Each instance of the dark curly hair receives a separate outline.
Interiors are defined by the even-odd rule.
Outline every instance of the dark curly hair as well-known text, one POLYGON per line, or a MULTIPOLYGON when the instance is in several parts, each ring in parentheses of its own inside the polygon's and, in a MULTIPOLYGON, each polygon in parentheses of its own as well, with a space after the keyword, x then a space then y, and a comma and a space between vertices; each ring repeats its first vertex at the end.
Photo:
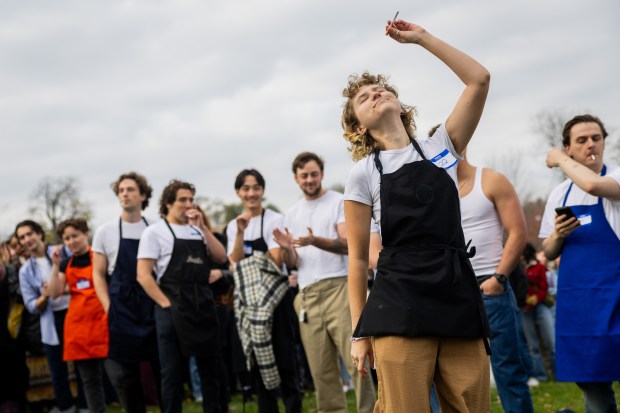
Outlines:
POLYGON ((152 195, 152 188, 145 177, 137 172, 132 171, 121 175, 116 181, 111 184, 111 188, 118 197, 119 186, 122 181, 126 179, 130 179, 136 182, 139 189, 141 195, 146 195, 145 199, 142 203, 141 208, 143 211, 148 205, 150 199, 152 195))
POLYGON ((172 180, 164 189, 160 198, 159 204, 160 206, 160 215, 163 219, 167 216, 168 212, 168 204, 172 204, 175 202, 178 190, 182 189, 186 189, 191 191, 192 195, 195 195, 195 187, 190 183, 177 180, 172 180))
MULTIPOLYGON (((376 149, 383 149, 382 145, 373 138, 369 132, 361 133, 358 130, 359 122, 353 108, 353 99, 356 95, 361 87, 368 85, 378 85, 382 87, 393 94, 398 98, 398 93, 396 89, 388 83, 388 77, 381 74, 374 75, 366 71, 361 75, 353 74, 349 76, 347 85, 343 91, 343 97, 347 98, 344 104, 341 120, 341 123, 344 130, 343 136, 350 144, 348 149, 351 153, 354 160, 360 160, 372 153, 376 149)), ((412 106, 406 105, 401 102, 401 119, 409 137, 414 139, 416 126, 414 119, 416 112, 416 108, 412 106)))

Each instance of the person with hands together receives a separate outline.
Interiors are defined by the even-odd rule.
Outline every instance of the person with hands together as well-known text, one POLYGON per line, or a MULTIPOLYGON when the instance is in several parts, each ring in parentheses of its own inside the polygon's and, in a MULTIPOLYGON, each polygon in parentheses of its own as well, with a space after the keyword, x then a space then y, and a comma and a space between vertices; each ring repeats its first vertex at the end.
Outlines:
POLYGON ((207 227, 200 212, 194 205, 195 187, 190 183, 173 180, 163 190, 159 204, 162 219, 145 229, 141 236, 138 251, 137 277, 140 284, 155 303, 155 320, 161 369, 161 403, 163 412, 181 412, 183 400, 183 381, 187 357, 195 356, 202 387, 203 401, 202 405, 205 412, 225 412, 228 407, 222 405, 224 383, 220 383, 219 369, 220 353, 218 323, 213 293, 209 286, 211 262, 223 263, 227 260, 224 247, 207 227))
MULTIPOLYGON (((347 240, 344 220, 343 197, 337 192, 323 188, 324 162, 316 153, 302 152, 296 156, 292 163, 293 178, 304 195, 287 211, 284 231, 278 230, 274 232, 275 240, 281 245, 286 265, 297 268, 299 291, 295 298, 295 309, 297 313, 301 338, 316 391, 317 412, 347 412, 346 399, 342 391, 339 361, 341 357, 354 385, 356 396, 357 412, 368 413, 373 411, 376 399, 374 384, 371 378, 357 372, 370 365, 355 367, 349 355, 351 351, 350 330, 350 315, 348 311, 347 240)), ((370 221, 365 225, 370 229, 370 221)))
POLYGON ((435 382, 442 412, 481 412, 490 410, 488 323, 478 284, 470 263, 461 225, 456 165, 474 132, 482 114, 489 88, 490 76, 488 71, 471 57, 440 40, 419 26, 402 20, 388 21, 387 31, 391 38, 401 43, 416 43, 445 63, 466 85, 448 118, 430 138, 415 140, 414 108, 400 102, 396 91, 384 75, 351 75, 342 95, 346 98, 342 115, 342 124, 352 157, 357 161, 350 173, 345 188, 344 206, 349 255, 349 300, 353 332, 351 356, 361 374, 367 374, 366 360, 376 361, 380 395, 374 412, 430 412, 429 398, 431 383, 435 382), (367 276, 371 217, 380 225, 383 248, 379 257, 375 281, 367 301, 367 276))
POLYGON ((57 246, 52 253, 52 268, 49 284, 50 295, 54 298, 64 295, 67 288, 70 294, 70 301, 64 324, 63 361, 73 361, 81 377, 88 408, 90 412, 103 413, 106 409, 103 381, 102 361, 108 356, 108 341, 109 343, 107 316, 96 294, 93 283, 93 265, 92 253, 89 243, 89 231, 87 221, 81 218, 73 218, 61 222, 58 226, 57 233, 73 256, 61 259, 61 246, 57 246))
POLYGON ((556 299, 556 377, 558 381, 576 382, 585 395, 585 412, 612 412, 617 410, 612 382, 620 380, 620 365, 617 361, 620 348, 620 250, 620 167, 604 163, 605 140, 608 134, 602 121, 596 116, 585 114, 575 116, 565 124, 562 133, 563 150, 553 149, 549 151, 546 162, 549 168, 560 168, 568 178, 551 192, 547 201, 539 232, 545 256, 550 260, 561 256, 556 299), (569 207, 575 216, 568 219, 554 210, 559 207, 569 207))

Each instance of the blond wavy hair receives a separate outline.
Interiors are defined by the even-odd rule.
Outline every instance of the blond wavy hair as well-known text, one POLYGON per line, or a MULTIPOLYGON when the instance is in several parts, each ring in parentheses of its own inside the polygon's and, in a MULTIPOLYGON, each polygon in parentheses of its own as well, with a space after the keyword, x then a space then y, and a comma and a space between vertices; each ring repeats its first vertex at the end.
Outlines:
MULTIPOLYGON (((353 104, 352 100, 361 87, 368 85, 379 85, 395 95, 398 99, 398 93, 394 87, 388 83, 388 77, 381 74, 374 75, 366 71, 360 75, 354 74, 349 76, 347 85, 343 91, 343 97, 347 98, 344 104, 341 121, 344 131, 343 136, 350 144, 348 149, 351 153, 354 160, 358 161, 373 153, 375 149, 383 149, 382 144, 373 138, 369 132, 362 133, 358 132, 359 122, 353 108, 353 104)), ((406 131, 410 138, 414 139, 416 126, 414 119, 416 112, 416 108, 412 106, 406 105, 399 101, 401 108, 401 119, 406 131)))

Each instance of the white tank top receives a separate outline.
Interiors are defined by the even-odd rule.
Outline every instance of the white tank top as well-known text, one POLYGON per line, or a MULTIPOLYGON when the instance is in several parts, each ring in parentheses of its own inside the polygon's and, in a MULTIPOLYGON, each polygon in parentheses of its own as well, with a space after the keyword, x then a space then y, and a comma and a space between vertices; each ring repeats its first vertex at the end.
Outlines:
POLYGON ((500 261, 503 251, 503 228, 493 203, 484 194, 482 188, 482 174, 483 168, 476 168, 473 188, 470 193, 460 200, 461 207, 462 225, 466 243, 471 240, 470 248, 476 246, 476 255, 470 259, 476 276, 490 275, 494 273, 500 261))

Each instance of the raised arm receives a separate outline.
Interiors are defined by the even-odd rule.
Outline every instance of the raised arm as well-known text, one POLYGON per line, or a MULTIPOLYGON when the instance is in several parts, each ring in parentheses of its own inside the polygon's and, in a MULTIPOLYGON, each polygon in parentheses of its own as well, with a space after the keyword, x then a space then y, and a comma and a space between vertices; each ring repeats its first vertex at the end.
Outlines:
POLYGON ((401 43, 412 43, 420 45, 441 60, 457 75, 466 86, 455 106, 445 123, 447 131, 458 154, 465 149, 477 126, 483 111, 489 89, 490 75, 487 69, 471 57, 430 34, 420 26, 401 20, 395 20, 393 26, 388 28, 389 36, 401 43))
POLYGON ((49 294, 52 298, 56 298, 61 296, 64 294, 66 282, 66 278, 64 273, 60 272, 61 254, 60 252, 63 246, 59 245, 54 248, 54 249, 51 255, 52 261, 52 265, 50 277, 48 284, 49 294))
POLYGON ((555 148, 549 151, 547 156, 546 163, 549 168, 559 167, 565 175, 584 191, 593 196, 619 200, 620 198, 620 184, 612 178, 607 176, 601 176, 582 164, 576 161, 559 149, 555 148))

